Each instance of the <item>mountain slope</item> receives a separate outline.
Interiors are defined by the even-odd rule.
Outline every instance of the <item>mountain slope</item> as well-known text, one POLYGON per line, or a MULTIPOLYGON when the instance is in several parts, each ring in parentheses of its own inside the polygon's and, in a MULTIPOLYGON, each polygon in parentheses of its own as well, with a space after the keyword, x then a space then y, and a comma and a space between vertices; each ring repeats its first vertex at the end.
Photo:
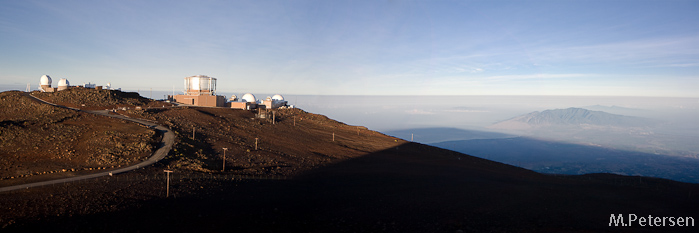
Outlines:
POLYGON ((21 183, 72 176, 92 172, 96 170, 123 166, 135 163, 150 155, 159 135, 154 130, 145 128, 137 124, 107 117, 61 108, 41 103, 21 92, 14 91, 0 93, 0 153, 0 186, 8 186, 21 183))
POLYGON ((619 115, 598 111, 592 111, 580 108, 569 108, 563 109, 546 110, 541 112, 536 111, 493 124, 490 128, 510 130, 522 130, 547 127, 552 126, 572 126, 587 125, 600 126, 623 127, 638 127, 647 126, 653 122, 649 119, 619 115))
POLYGON ((698 199, 692 197, 699 192, 699 185, 660 179, 599 174, 580 176, 552 176, 431 146, 408 142, 357 126, 350 126, 323 116, 296 109, 281 109, 275 112, 275 122, 267 117, 270 112, 254 112, 222 108, 182 107, 119 111, 120 114, 149 119, 170 127, 178 138, 171 155, 153 166, 127 173, 74 183, 0 193, 0 226, 3 232, 161 232, 487 232, 654 232, 680 231, 693 232, 690 228, 609 227, 609 215, 633 213, 643 216, 697 216, 698 199), (226 161, 226 170, 222 171, 222 160, 226 161), (228 148, 225 160, 223 148, 228 148), (164 170, 172 171, 166 177, 164 170))

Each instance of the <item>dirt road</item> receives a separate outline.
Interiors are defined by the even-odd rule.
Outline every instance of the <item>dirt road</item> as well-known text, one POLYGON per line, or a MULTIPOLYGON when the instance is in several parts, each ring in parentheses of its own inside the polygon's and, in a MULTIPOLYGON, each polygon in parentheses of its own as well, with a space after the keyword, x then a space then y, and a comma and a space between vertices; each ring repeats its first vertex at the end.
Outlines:
POLYGON ((144 125, 154 129, 163 134, 163 137, 161 143, 156 151, 146 160, 137 164, 123 168, 86 175, 47 181, 4 187, 0 188, 0 192, 22 189, 46 185, 70 182, 117 174, 130 171, 152 165, 165 157, 171 149, 174 143, 175 135, 171 130, 165 127, 146 120, 136 119, 120 115, 111 115, 107 110, 88 111, 62 106, 47 102, 35 97, 28 93, 25 94, 40 102, 58 107, 70 109, 77 111, 81 111, 104 116, 122 119, 144 125))

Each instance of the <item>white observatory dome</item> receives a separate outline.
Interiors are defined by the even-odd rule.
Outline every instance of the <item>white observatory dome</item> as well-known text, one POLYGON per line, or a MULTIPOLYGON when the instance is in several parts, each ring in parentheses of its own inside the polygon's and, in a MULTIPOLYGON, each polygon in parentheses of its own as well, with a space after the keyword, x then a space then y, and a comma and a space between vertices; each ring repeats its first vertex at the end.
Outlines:
POLYGON ((282 101, 284 100, 283 96, 279 94, 277 94, 272 97, 273 100, 282 101))
POLYGON ((69 81, 65 78, 63 78, 59 80, 58 85, 60 87, 66 87, 70 85, 69 81))
POLYGON ((43 75, 40 80, 40 85, 44 85, 51 86, 52 82, 52 81, 51 77, 47 75, 43 75))
POLYGON ((243 95, 242 100, 246 102, 250 102, 255 103, 256 101, 256 99, 254 95, 250 93, 247 93, 243 95))

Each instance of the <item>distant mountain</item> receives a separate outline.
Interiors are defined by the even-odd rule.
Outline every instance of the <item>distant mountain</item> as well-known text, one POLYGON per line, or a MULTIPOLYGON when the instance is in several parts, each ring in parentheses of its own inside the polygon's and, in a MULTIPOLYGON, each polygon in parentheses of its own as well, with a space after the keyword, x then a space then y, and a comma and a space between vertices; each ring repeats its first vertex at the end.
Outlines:
POLYGON ((604 126, 627 127, 638 127, 647 126, 653 122, 644 118, 627 116, 612 114, 600 111, 593 111, 581 108, 569 108, 563 109, 546 110, 541 112, 533 112, 493 124, 490 128, 512 130, 525 130, 535 128, 540 128, 550 126, 572 126, 587 125, 604 126))
POLYGON ((592 105, 591 106, 587 106, 581 107, 588 110, 597 111, 601 111, 613 114, 616 114, 630 116, 637 116, 641 115, 646 114, 650 111, 647 110, 634 108, 630 108, 613 105, 614 106, 592 105))

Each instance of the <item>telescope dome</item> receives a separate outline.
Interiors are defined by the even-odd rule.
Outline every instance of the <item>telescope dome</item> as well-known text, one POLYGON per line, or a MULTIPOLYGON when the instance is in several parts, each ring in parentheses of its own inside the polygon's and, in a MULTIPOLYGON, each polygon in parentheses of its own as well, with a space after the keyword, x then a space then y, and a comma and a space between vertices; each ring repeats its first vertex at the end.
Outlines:
POLYGON ((252 103, 256 102, 255 96, 254 95, 250 93, 247 93, 243 95, 242 100, 246 102, 252 102, 252 103))
POLYGON ((44 85, 51 86, 52 82, 52 80, 50 76, 48 75, 43 75, 40 80, 40 85, 44 85))

